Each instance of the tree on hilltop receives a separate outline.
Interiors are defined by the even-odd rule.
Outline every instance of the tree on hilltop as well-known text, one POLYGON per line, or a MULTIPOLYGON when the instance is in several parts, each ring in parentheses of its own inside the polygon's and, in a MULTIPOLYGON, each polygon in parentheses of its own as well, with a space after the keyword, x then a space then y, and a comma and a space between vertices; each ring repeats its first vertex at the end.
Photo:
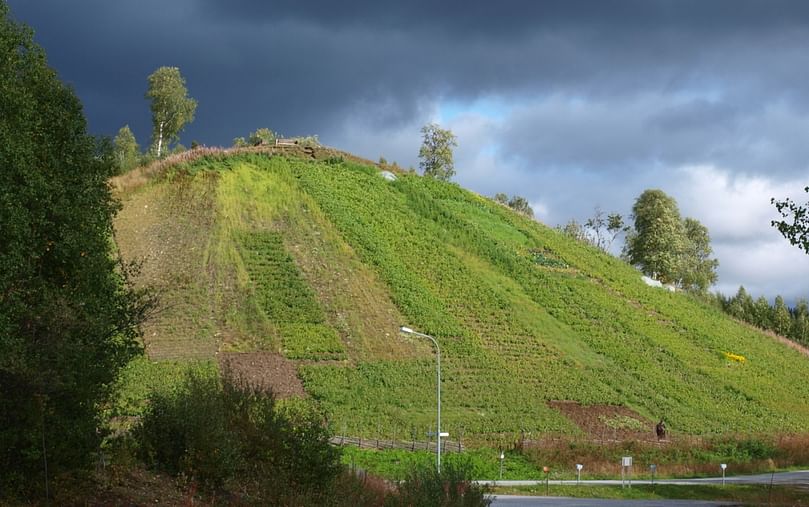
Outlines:
POLYGON ((703 292, 717 280, 716 271, 719 262, 711 257, 710 239, 707 228, 694 218, 682 219, 675 200, 660 190, 646 190, 638 198, 633 207, 634 229, 628 233, 625 248, 625 255, 631 264, 638 265, 645 274, 655 277, 664 283, 675 284, 684 289, 703 292))
POLYGON ((711 258, 712 251, 708 229, 696 219, 686 218, 683 224, 685 231, 685 246, 682 256, 679 274, 680 284, 685 288, 689 288, 701 292, 705 291, 716 282, 717 278, 716 270, 718 266, 718 260, 711 258))
POLYGON ((116 164, 118 168, 118 173, 122 173, 131 170, 138 164, 140 156, 140 148, 134 135, 128 125, 124 125, 118 132, 113 142, 114 148, 114 153, 116 164))
POLYGON ((533 218, 534 212, 527 199, 521 196, 515 194, 513 197, 509 198, 507 194, 503 193, 497 193, 493 198, 494 201, 509 207, 514 210, 529 217, 533 218))
POLYGON ((267 128, 258 128, 255 132, 251 132, 246 143, 253 146, 269 145, 273 144, 278 136, 275 132, 267 128))
POLYGON ((7 3, 0 1, 0 208, 0 398, 0 500, 16 495, 30 500, 45 493, 42 485, 50 478, 90 465, 103 435, 101 410, 119 370, 141 349, 137 342, 138 324, 147 305, 126 283, 126 277, 111 248, 112 219, 117 207, 106 181, 114 172, 114 158, 110 143, 98 144, 87 132, 80 102, 70 88, 61 83, 28 28, 11 20, 7 3))
POLYGON ((151 101, 153 129, 153 138, 152 145, 158 159, 163 152, 163 145, 176 141, 185 125, 193 121, 197 105, 195 100, 187 96, 185 81, 177 67, 160 67, 148 77, 148 88, 145 97, 151 101))
POLYGON ((533 210, 529 204, 528 200, 521 196, 515 195, 508 201, 507 205, 511 208, 518 212, 527 216, 533 218, 534 214, 533 210))
POLYGON ((448 129, 443 129, 438 125, 434 123, 429 123, 420 130, 423 135, 423 142, 419 152, 420 164, 420 168, 424 171, 424 175, 445 181, 449 181, 455 173, 453 158, 453 148, 457 146, 457 137, 448 129))

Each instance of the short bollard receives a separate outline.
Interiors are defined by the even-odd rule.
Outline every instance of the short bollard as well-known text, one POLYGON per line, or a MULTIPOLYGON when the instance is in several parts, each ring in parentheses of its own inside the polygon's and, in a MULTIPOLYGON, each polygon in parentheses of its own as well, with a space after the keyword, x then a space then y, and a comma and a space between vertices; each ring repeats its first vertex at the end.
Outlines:
POLYGON ((583 468, 583 464, 576 464, 577 476, 577 486, 579 485, 580 481, 580 476, 582 468, 583 468))
POLYGON ((655 490, 655 482, 657 465, 656 464, 652 464, 651 463, 650 468, 652 475, 652 485, 653 493, 655 490))
POLYGON ((549 496, 549 476, 550 468, 547 466, 543 466, 543 471, 546 475, 546 496, 549 496))
POLYGON ((504 451, 501 450, 500 457, 500 462, 499 479, 502 480, 503 475, 503 471, 504 455, 504 451))
POLYGON ((725 476, 727 465, 728 464, 723 463, 719 465, 722 471, 722 485, 724 488, 725 484, 725 476))

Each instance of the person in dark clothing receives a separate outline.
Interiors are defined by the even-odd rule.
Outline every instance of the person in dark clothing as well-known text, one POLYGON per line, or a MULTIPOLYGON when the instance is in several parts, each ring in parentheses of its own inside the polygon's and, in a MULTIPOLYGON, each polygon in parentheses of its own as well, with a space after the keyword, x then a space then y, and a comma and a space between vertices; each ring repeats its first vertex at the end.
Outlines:
POLYGON ((661 418, 660 422, 656 425, 655 429, 658 439, 658 440, 665 439, 666 435, 666 426, 664 420, 661 418))

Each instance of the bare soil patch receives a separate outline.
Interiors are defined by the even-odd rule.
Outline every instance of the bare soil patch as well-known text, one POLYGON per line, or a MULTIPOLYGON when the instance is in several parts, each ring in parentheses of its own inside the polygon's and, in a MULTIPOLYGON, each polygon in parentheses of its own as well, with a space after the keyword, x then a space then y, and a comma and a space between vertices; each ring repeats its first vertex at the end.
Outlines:
POLYGON ((143 325, 145 350, 151 359, 212 358, 217 349, 216 331, 211 282, 207 265, 207 251, 215 214, 216 175, 198 177, 182 177, 172 182, 130 194, 123 201, 124 206, 116 218, 115 224, 117 245, 125 261, 140 262, 141 269, 135 281, 137 286, 150 288, 158 296, 158 309, 143 325))
POLYGON ((261 390, 272 391, 278 398, 301 397, 306 396, 303 386, 297 374, 295 363, 277 354, 265 352, 251 352, 247 353, 219 353, 220 370, 238 380, 243 381, 261 390))
POLYGON ((551 401, 547 404, 560 412, 591 437, 603 441, 642 440, 656 441, 655 423, 640 415, 626 406, 606 405, 583 405, 573 401, 551 401))

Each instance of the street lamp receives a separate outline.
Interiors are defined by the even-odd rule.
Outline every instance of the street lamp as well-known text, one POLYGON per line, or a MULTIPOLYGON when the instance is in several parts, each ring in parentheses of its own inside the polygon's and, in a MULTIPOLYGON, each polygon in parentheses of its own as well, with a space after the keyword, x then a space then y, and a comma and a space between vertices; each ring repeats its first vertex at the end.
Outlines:
POLYGON ((418 332, 406 326, 400 326, 400 332, 411 335, 422 337, 431 340, 435 347, 437 358, 437 429, 436 433, 437 439, 437 470, 440 474, 441 468, 441 436, 449 436, 447 432, 442 434, 441 429, 441 383, 440 360, 441 359, 440 350, 438 343, 432 336, 418 332))

